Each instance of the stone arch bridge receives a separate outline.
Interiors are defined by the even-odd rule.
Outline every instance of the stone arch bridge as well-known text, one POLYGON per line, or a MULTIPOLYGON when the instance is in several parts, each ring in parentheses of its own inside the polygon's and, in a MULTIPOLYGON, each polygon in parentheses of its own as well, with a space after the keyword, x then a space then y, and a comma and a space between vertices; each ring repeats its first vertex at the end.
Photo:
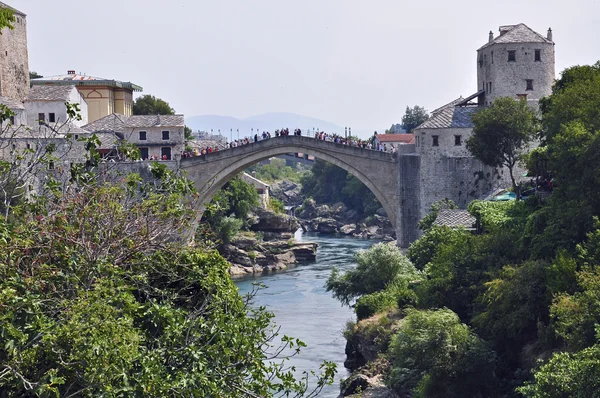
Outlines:
MULTIPOLYGON (((418 179, 414 172, 414 163, 419 161, 416 156, 412 162, 405 156, 343 145, 301 136, 284 136, 271 138, 247 145, 214 152, 203 156, 181 159, 180 169, 187 171, 189 177, 195 184, 198 190, 201 209, 209 202, 215 193, 229 180, 248 167, 264 159, 287 153, 307 153, 340 167, 356 177, 372 191, 383 207, 396 231, 399 245, 405 247, 418 237, 417 223, 420 217, 418 201, 406 200, 418 198, 418 179)), ((409 145, 406 149, 414 153, 414 147, 409 145)))

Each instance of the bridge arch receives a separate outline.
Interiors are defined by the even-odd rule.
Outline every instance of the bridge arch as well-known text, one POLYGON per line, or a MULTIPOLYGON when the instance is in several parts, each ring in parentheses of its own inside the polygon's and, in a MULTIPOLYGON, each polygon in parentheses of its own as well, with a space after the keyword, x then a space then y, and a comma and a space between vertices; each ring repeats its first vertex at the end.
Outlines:
POLYGON ((397 192, 398 176, 398 163, 394 154, 341 145, 308 137, 292 136, 272 138, 247 145, 211 153, 204 156, 182 159, 180 167, 188 172, 188 176, 193 180, 198 190, 200 206, 202 211, 219 189, 223 187, 225 183, 248 167, 264 159, 287 153, 308 153, 344 169, 357 178, 371 190, 384 209, 395 229, 398 225, 398 196, 397 192))

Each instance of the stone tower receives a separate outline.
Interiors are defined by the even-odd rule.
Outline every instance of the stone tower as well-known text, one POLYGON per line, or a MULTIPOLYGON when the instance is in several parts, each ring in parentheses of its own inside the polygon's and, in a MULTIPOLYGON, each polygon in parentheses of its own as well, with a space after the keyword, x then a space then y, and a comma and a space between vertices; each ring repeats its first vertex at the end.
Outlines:
POLYGON ((486 106, 491 104, 495 98, 506 96, 514 98, 525 98, 532 106, 537 107, 538 99, 551 94, 551 88, 555 79, 555 60, 554 43, 552 39, 552 30, 548 29, 547 36, 543 36, 521 23, 517 25, 499 26, 500 35, 494 38, 493 32, 489 32, 489 41, 477 51, 477 74, 478 90, 484 93, 478 97, 486 106))
POLYGON ((29 91, 30 85, 28 60, 27 37, 26 15, 0 1, 0 7, 13 9, 15 20, 13 24, 14 29, 3 28, 1 32, 0 39, 0 95, 18 101, 23 101, 29 91))

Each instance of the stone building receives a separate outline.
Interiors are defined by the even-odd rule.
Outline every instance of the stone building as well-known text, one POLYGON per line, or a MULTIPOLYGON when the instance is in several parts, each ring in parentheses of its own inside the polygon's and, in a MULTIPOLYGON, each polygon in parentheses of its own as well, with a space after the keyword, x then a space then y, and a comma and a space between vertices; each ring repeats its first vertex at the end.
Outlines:
POLYGON ((71 123, 79 127, 88 124, 88 109, 87 104, 80 92, 73 86, 33 86, 25 99, 24 104, 27 117, 27 125, 31 126, 56 123, 61 124, 66 122, 69 118, 67 111, 66 102, 79 105, 81 120, 72 120, 71 123))
POLYGON ((111 114, 82 127, 90 133, 108 133, 117 134, 125 140, 137 146, 144 160, 149 159, 179 160, 185 145, 184 126, 184 115, 138 115, 126 116, 118 114, 111 114))
POLYGON ((124 82, 116 80, 85 75, 76 73, 74 70, 69 70, 66 75, 62 75, 32 79, 30 83, 34 86, 75 86, 80 92, 87 104, 88 109, 87 118, 90 123, 109 115, 116 114, 120 114, 126 116, 132 116, 133 100, 133 92, 142 92, 142 87, 130 82, 124 82))
POLYGON ((415 151, 420 157, 420 184, 429 186, 427 190, 421 190, 420 205, 422 215, 426 214, 432 203, 443 198, 451 198, 459 207, 464 208, 472 200, 480 198, 494 189, 511 185, 508 171, 502 168, 494 168, 485 166, 471 155, 465 145, 472 132, 473 125, 471 116, 484 106, 489 106, 497 97, 525 98, 532 107, 537 108, 539 99, 550 94, 555 77, 554 44, 550 28, 546 37, 542 36, 523 24, 500 26, 500 35, 496 37, 490 32, 488 42, 477 51, 478 88, 476 92, 465 98, 461 97, 433 111, 430 118, 414 130, 415 140, 415 151))
POLYGON ((0 37, 0 97, 6 97, 17 101, 21 101, 25 98, 29 91, 30 84, 28 59, 27 38, 26 15, 2 2, 0 2, 0 7, 12 9, 14 12, 15 21, 13 24, 14 29, 3 28, 0 37))
POLYGON ((555 78, 555 58, 554 43, 552 39, 552 30, 549 28, 545 37, 522 24, 515 25, 499 26, 499 36, 494 37, 493 32, 489 32, 489 41, 477 51, 477 71, 478 91, 483 93, 482 104, 489 105, 498 97, 519 97, 527 99, 531 105, 536 106, 540 98, 551 94, 551 88, 555 78))

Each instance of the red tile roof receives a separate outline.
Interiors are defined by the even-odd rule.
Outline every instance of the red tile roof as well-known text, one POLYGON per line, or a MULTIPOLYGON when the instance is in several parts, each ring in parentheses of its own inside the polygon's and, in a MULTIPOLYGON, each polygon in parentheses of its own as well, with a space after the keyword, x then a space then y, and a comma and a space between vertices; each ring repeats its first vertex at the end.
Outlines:
POLYGON ((414 134, 379 134, 375 137, 382 143, 389 143, 410 144, 414 144, 414 134))

